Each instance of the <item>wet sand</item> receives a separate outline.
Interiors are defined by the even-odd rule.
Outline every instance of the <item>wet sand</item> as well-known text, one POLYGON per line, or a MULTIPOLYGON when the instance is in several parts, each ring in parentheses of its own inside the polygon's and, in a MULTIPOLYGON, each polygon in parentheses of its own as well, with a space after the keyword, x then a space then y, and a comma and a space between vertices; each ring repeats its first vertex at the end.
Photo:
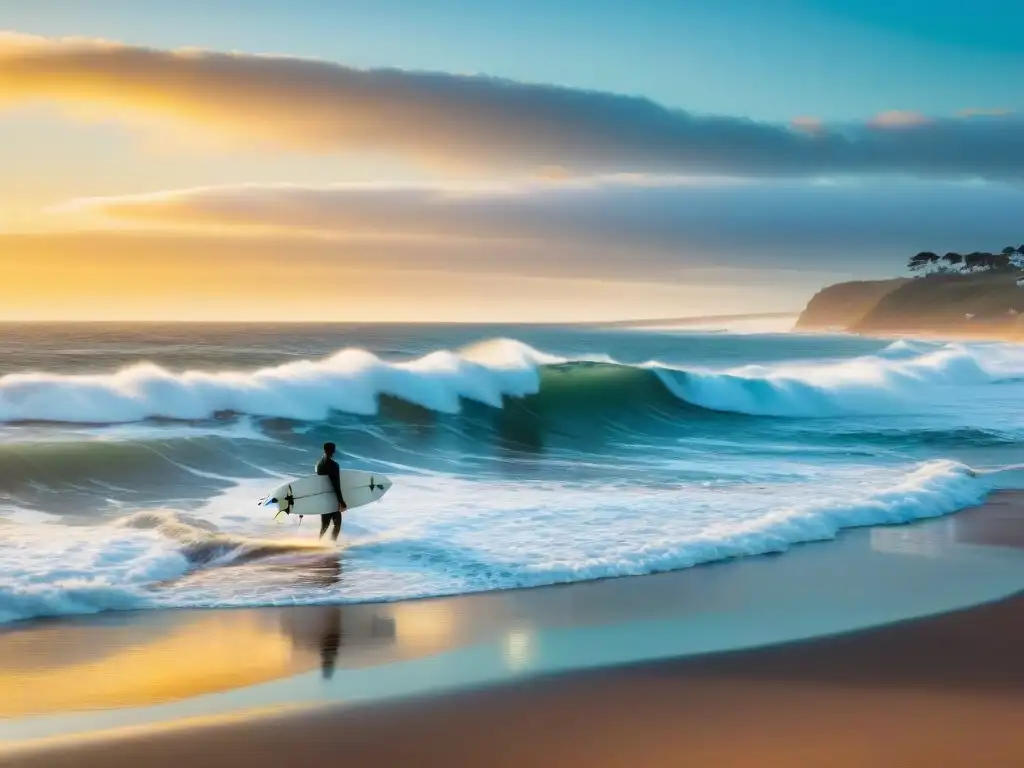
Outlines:
MULTIPOLYGON (((301 762, 441 766, 572 766, 705 765, 728 766, 1024 766, 1024 595, 873 628, 762 647, 516 678, 458 691, 431 692, 362 704, 343 670, 384 671, 416 659, 441 666, 442 654, 485 645, 510 626, 542 626, 551 631, 571 630, 579 654, 604 652, 621 623, 681 614, 706 630, 722 614, 763 603, 763 588, 786 610, 762 616, 768 622, 785 617, 816 593, 826 589, 851 606, 860 606, 859 585, 883 601, 883 590, 944 588, 980 577, 979 562, 1017 556, 1024 541, 1024 494, 996 494, 985 506, 924 525, 856 532, 842 542, 810 545, 777 558, 761 558, 671 574, 516 593, 341 610, 349 630, 323 625, 324 610, 211 612, 237 623, 247 616, 272 617, 300 649, 285 675, 312 669, 332 692, 330 700, 296 696, 259 711, 200 716, 25 743, 0 754, 0 766, 205 766, 230 762, 257 768, 301 762), (866 561, 868 549, 877 558, 916 558, 914 569, 880 573, 885 559, 866 561), (935 580, 943 570, 950 572, 947 586, 935 580), (330 652, 332 674, 326 674, 325 649, 330 652), (879 580, 871 583, 865 564, 879 580), (844 582, 849 594, 835 593, 844 582)), ((71 646, 91 636, 97 625, 59 623, 71 646)), ((152 618, 128 623, 126 648, 147 645, 137 636, 152 618)), ((58 665, 53 658, 35 662, 45 671, 58 665)), ((67 703, 36 701, 55 711, 67 703)), ((139 704, 125 688, 123 704, 139 704)))
POLYGON ((329 764, 343 759, 365 765, 480 766, 635 766, 639 765, 792 766, 1024 766, 1024 669, 1019 646, 1024 634, 1024 599, 1019 597, 996 604, 856 634, 753 651, 567 675, 483 690, 387 705, 158 728, 13 754, 0 764, 23 766, 162 766, 236 764, 259 768, 302 762, 329 764))

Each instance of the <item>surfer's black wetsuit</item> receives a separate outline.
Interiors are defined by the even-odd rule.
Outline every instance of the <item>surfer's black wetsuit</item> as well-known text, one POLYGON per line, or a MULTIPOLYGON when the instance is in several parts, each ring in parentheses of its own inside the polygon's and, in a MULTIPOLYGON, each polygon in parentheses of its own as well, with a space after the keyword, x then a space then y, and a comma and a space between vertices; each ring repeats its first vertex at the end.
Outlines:
MULTIPOLYGON (((317 475, 326 475, 330 480, 340 506, 345 504, 340 485, 340 466, 329 456, 324 454, 317 463, 315 469, 317 475)), ((337 540, 340 533, 341 521, 341 511, 336 511, 332 513, 321 515, 322 520, 320 534, 321 538, 333 522, 332 540, 337 540)))

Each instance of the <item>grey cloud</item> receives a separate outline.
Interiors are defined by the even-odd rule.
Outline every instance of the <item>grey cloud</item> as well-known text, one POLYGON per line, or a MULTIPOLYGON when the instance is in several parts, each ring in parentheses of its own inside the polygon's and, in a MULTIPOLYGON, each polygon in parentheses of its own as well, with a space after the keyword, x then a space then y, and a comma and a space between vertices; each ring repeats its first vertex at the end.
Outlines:
POLYGON ((412 237, 534 242, 569 249, 585 264, 614 259, 618 269, 708 265, 835 269, 871 267, 889 272, 898 270, 908 252, 991 249, 1024 241, 1024 186, 876 179, 834 184, 797 181, 695 183, 663 178, 604 178, 482 188, 406 187, 354 185, 303 186, 285 185, 214 187, 140 196, 77 201, 69 207, 159 226, 267 227, 290 232, 394 239, 412 237))
POLYGON ((488 77, 382 69, 362 70, 322 61, 232 53, 167 51, 108 43, 0 36, 0 102, 49 100, 100 105, 118 112, 154 114, 243 138, 294 149, 322 152, 384 151, 435 162, 505 171, 557 166, 579 173, 676 173, 756 177, 790 177, 888 173, 947 177, 1024 178, 1024 121, 1018 116, 972 114, 940 119, 906 119, 906 113, 894 113, 861 124, 808 126, 760 123, 740 117, 702 115, 662 105, 642 97, 510 81, 488 77))

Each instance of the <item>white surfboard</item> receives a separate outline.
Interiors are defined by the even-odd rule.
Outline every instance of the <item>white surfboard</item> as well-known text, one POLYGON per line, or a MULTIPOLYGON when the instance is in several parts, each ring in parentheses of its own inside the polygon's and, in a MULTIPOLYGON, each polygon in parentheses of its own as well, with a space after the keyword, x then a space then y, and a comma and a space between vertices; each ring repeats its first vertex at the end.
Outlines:
MULTIPOLYGON (((334 513, 338 508, 338 502, 329 478, 321 475, 313 475, 291 480, 274 489, 259 504, 292 515, 317 515, 334 513)), ((341 491, 348 510, 379 500, 393 485, 390 479, 379 473, 342 469, 339 474, 341 491)))

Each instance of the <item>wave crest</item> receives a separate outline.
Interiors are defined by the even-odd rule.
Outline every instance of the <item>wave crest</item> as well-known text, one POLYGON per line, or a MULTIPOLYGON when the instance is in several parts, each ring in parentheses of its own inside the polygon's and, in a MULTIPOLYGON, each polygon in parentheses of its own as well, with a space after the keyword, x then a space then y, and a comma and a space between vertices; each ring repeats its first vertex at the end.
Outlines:
POLYGON ((376 413, 380 395, 388 395, 437 412, 457 413, 464 398, 500 408, 503 396, 522 396, 536 392, 539 386, 538 366, 563 361, 510 340, 462 353, 438 351, 408 362, 388 362, 363 349, 345 349, 323 360, 304 360, 252 371, 188 371, 176 373, 146 362, 105 374, 16 373, 0 377, 0 422, 37 421, 102 424, 133 422, 148 419, 205 420, 226 412, 318 422, 334 411, 368 415, 376 413))
POLYGON ((760 416, 789 417, 827 417, 854 414, 881 414, 916 410, 919 404, 941 396, 951 388, 992 384, 1024 373, 1024 350, 947 345, 937 348, 897 342, 879 353, 847 360, 801 364, 782 363, 769 366, 745 366, 725 371, 688 370, 652 365, 666 387, 682 400, 707 409, 760 416))
POLYGON ((205 420, 228 413, 316 422, 326 420, 333 411, 369 416, 378 413, 382 397, 390 397, 437 413, 457 414, 467 400, 500 409, 509 401, 535 397, 569 407, 601 407, 611 403, 639 405, 664 396, 662 389, 689 405, 705 409, 760 416, 810 417, 889 412, 910 407, 924 396, 952 387, 984 384, 1024 377, 1024 350, 1007 345, 945 346, 899 342, 876 354, 852 359, 801 364, 784 363, 717 370, 668 366, 655 362, 627 366, 603 356, 567 359, 544 353, 512 339, 498 339, 458 351, 440 350, 410 361, 392 363, 361 349, 347 349, 322 360, 304 360, 252 371, 169 371, 153 364, 139 364, 107 374, 69 375, 46 373, 19 373, 0 377, 0 422, 31 421, 110 424, 156 419, 205 420))

